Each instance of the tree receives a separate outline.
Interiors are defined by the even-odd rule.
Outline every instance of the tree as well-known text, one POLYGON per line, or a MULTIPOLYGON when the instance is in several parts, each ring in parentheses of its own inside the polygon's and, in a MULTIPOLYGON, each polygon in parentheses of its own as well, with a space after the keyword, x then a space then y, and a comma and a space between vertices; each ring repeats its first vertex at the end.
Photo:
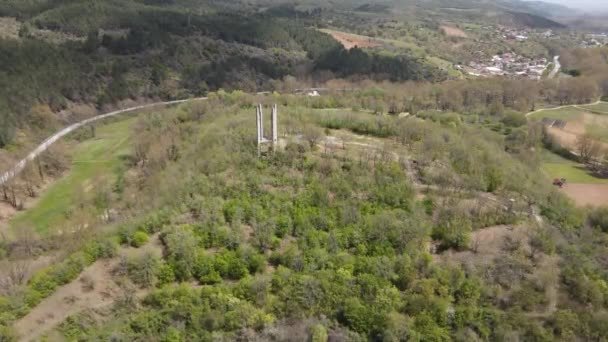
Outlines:
POLYGON ((608 234, 608 207, 599 207, 594 209, 589 213, 588 220, 589 224, 594 228, 598 228, 604 232, 608 234))
POLYGON ((582 162, 586 164, 595 163, 597 159, 601 156, 602 147, 600 143, 595 140, 590 134, 586 133, 578 136, 576 142, 576 148, 582 162))
POLYGON ((167 246, 168 258, 169 261, 173 266, 177 280, 189 280, 194 276, 199 253, 198 248, 199 238, 195 236, 191 226, 181 226, 166 234, 163 240, 167 246))
POLYGON ((147 288, 155 286, 158 280, 158 276, 160 263, 158 257, 150 252, 148 252, 143 255, 137 259, 130 262, 129 269, 129 275, 132 280, 136 283, 142 286, 147 288))
POLYGON ((315 149, 314 148, 324 136, 324 135, 323 131, 319 128, 315 126, 311 125, 308 125, 304 127, 302 134, 303 134, 303 138, 309 143, 311 149, 315 149))

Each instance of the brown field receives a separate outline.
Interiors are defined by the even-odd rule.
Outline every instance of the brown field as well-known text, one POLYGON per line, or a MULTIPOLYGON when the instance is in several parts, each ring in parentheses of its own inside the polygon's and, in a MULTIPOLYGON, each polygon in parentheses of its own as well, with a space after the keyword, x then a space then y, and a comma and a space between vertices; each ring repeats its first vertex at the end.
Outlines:
POLYGON ((450 36, 463 38, 467 38, 468 36, 464 31, 456 27, 444 25, 441 25, 440 28, 447 36, 450 36))
POLYGON ((377 41, 370 37, 360 36, 348 33, 338 31, 328 30, 323 31, 329 34, 343 45, 345 49, 350 49, 354 47, 365 48, 369 48, 381 46, 381 43, 377 41))
POLYGON ((589 205, 594 206, 608 205, 608 184, 577 184, 573 183, 571 184, 566 184, 562 189, 566 194, 574 200, 577 204, 581 206, 585 206, 589 205))
MULTIPOLYGON (((608 126, 608 117, 600 116, 589 113, 584 113, 577 118, 578 119, 568 121, 563 129, 552 127, 547 128, 549 133, 557 138, 561 145, 571 150, 576 150, 576 141, 578 136, 586 133, 587 127, 591 125, 598 126, 608 126)), ((605 151, 608 151, 608 143, 601 143, 605 151)))

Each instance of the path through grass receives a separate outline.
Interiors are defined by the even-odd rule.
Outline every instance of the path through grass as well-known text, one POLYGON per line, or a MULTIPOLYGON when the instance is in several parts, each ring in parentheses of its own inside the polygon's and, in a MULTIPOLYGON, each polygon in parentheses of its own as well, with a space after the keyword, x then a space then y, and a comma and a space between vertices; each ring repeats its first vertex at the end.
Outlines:
POLYGON ((54 227, 61 229, 61 224, 66 222, 77 200, 77 192, 83 189, 87 191, 94 188, 93 181, 105 176, 114 177, 116 168, 121 165, 121 157, 126 155, 129 151, 130 124, 136 119, 133 118, 98 126, 96 130, 96 137, 78 143, 74 148, 72 155, 72 164, 68 175, 52 184, 42 195, 35 206, 17 215, 11 222, 11 227, 16 228, 31 226, 39 233, 45 233, 49 228, 54 227))
POLYGON ((575 120, 581 116, 586 111, 574 106, 569 106, 564 108, 554 109, 547 109, 536 112, 530 115, 530 118, 537 119, 541 119, 547 117, 547 118, 556 119, 567 121, 571 120, 575 120))

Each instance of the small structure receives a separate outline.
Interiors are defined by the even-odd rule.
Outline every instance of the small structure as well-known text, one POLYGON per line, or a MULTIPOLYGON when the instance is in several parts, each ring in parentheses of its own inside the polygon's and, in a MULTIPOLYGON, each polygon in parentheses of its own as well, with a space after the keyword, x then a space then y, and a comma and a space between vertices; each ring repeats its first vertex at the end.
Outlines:
POLYGON ((555 178, 553 181, 553 185, 558 186, 560 188, 562 188, 566 183, 566 179, 564 178, 555 178))
POLYGON ((549 118, 547 117, 543 117, 541 121, 541 123, 545 126, 549 127, 553 127, 561 129, 565 128, 567 122, 566 122, 562 120, 549 118))
POLYGON ((276 149, 278 142, 278 111, 276 103, 271 108, 271 130, 272 130, 270 139, 267 139, 264 134, 263 105, 259 103, 256 107, 256 118, 257 138, 258 154, 261 154, 263 147, 270 144, 273 150, 276 149))

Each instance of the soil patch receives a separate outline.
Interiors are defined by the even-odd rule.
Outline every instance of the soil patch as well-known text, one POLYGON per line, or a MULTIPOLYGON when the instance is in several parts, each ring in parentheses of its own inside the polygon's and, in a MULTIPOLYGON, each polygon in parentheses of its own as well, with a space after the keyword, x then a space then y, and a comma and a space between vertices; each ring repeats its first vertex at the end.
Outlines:
POLYGON ((27 315, 18 321, 14 327, 20 335, 22 341, 29 341, 38 339, 42 334, 64 321, 67 317, 83 310, 103 307, 113 302, 119 294, 119 288, 113 280, 111 273, 117 262, 112 260, 105 260, 97 262, 85 269, 75 281, 61 287, 53 294, 44 300, 27 315), (93 289, 86 287, 85 283, 93 284, 93 289))
POLYGON ((459 37, 463 38, 467 38, 468 36, 464 31, 458 28, 450 26, 444 25, 443 25, 439 28, 448 36, 459 37))
POLYGON ((608 184, 587 184, 567 183, 562 189, 565 193, 575 201, 577 205, 584 206, 588 205, 595 206, 608 205, 608 184))
POLYGON ((19 39, 19 32, 21 25, 15 18, 7 17, 0 17, 0 38, 7 39, 19 39))
POLYGON ((381 43, 377 41, 370 37, 360 36, 338 31, 327 31, 331 36, 343 45, 345 49, 350 49, 355 47, 364 48, 369 48, 381 46, 381 43))
MULTIPOLYGON (((28 314, 15 323, 14 327, 21 337, 20 341, 28 341, 37 340, 46 333, 61 323, 68 317, 88 309, 97 309, 105 307, 113 303, 124 295, 124 290, 115 280, 113 272, 120 261, 120 256, 106 260, 99 260, 88 267, 73 281, 57 289, 52 295, 45 299, 28 314)), ((161 244, 156 233, 151 239, 149 243, 139 249, 131 248, 122 248, 118 255, 125 255, 129 257, 143 255, 150 252, 158 256, 162 254, 161 244)), ((138 289, 135 295, 139 297, 145 294, 147 290, 138 289)))

